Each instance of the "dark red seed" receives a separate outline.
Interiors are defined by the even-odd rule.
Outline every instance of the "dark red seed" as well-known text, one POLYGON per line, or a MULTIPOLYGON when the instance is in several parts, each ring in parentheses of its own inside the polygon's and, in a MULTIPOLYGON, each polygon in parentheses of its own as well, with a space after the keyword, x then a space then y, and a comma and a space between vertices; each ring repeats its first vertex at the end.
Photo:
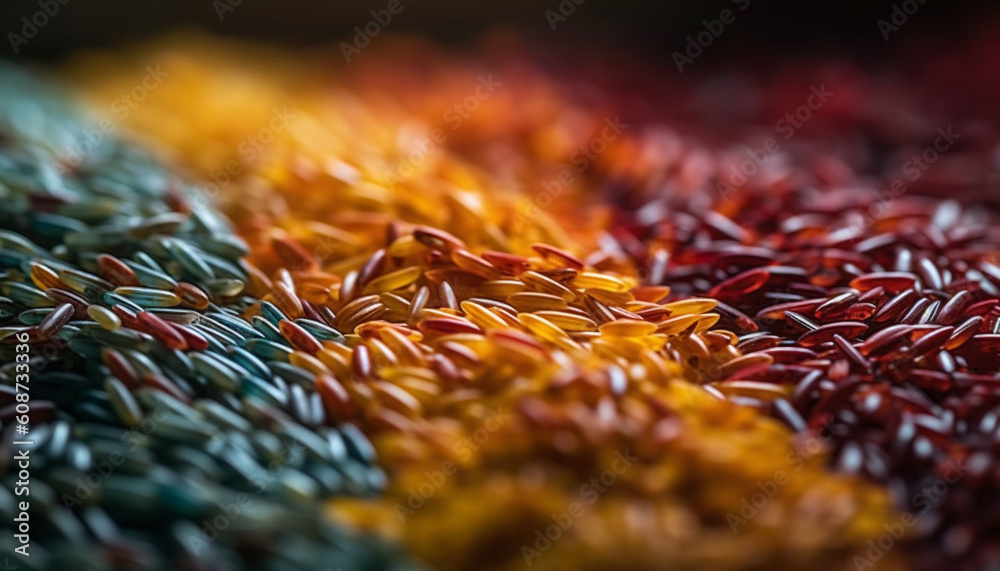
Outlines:
POLYGON ((728 218, 717 212, 713 211, 709 211, 704 217, 702 221, 705 226, 713 230, 722 237, 729 238, 742 243, 748 241, 750 237, 749 233, 740 226, 728 218))
POLYGON ((857 302, 864 303, 869 303, 876 304, 882 298, 885 293, 885 289, 883 287, 879 286, 868 291, 860 295, 857 302))
POLYGON ((86 310, 89 305, 88 300, 76 293, 57 288, 50 288, 45 291, 46 297, 52 301, 58 303, 70 303, 74 308, 74 319, 89 319, 86 310))
POLYGON ((382 274, 386 266, 387 261, 385 249, 380 248, 374 252, 372 256, 368 259, 359 271, 357 280, 359 285, 363 286, 368 284, 374 278, 382 274))
POLYGON ((901 324, 888 327, 872 335, 858 347, 859 351, 864 355, 872 357, 887 353, 897 346, 897 341, 901 344, 906 336, 907 337, 912 329, 912 326, 901 324))
POLYGON ((101 277, 116 286, 141 286, 141 283, 133 270, 121 260, 113 256, 106 254, 100 254, 97 258, 97 262, 101 272, 101 277))
POLYGON ((272 248, 277 256, 291 268, 297 271, 310 271, 318 268, 315 258, 302 245, 295 241, 287 238, 276 237, 271 240, 272 248))
POLYGON ((741 352, 745 354, 772 348, 777 346, 781 339, 780 337, 765 332, 745 336, 738 342, 737 347, 741 352))
POLYGON ((124 327, 132 329, 138 329, 139 327, 136 315, 126 309, 121 305, 112 306, 112 310, 120 319, 124 327))
POLYGON ((320 315, 316 308, 311 303, 306 300, 300 300, 303 310, 304 317, 305 317, 314 321, 323 322, 323 320, 320 315))
POLYGON ((138 312, 136 317, 138 328, 161 342, 169 348, 183 351, 188 349, 188 345, 184 337, 178 332, 174 328, 172 323, 166 321, 151 313, 146 311, 138 312))
POLYGON ((929 304, 920 317, 917 323, 924 324, 933 323, 942 304, 940 300, 936 300, 929 304))
POLYGON ((206 351, 209 347, 209 343, 207 339, 199 333, 181 324, 169 322, 173 328, 184 340, 190 350, 197 351, 206 351))
POLYGON ((295 347, 303 351, 313 354, 321 350, 322 345, 313 335, 297 324, 288 320, 283 320, 279 322, 279 329, 288 341, 295 347))
POLYGON ((869 369, 869 364, 863 355, 848 341, 842 336, 838 334, 833 336, 833 342, 850 361, 861 369, 869 369))
POLYGON ((822 371, 814 370, 804 376, 799 382, 792 394, 792 402, 799 411, 805 410, 808 402, 812 400, 820 385, 824 378, 822 371))
POLYGON ((961 346, 970 339, 978 332, 979 328, 984 322, 984 318, 978 315, 968 319, 956 328, 944 347, 948 350, 956 349, 961 346))
POLYGON ((423 319, 418 324, 418 329, 424 332, 434 332, 446 334, 465 333, 474 333, 481 334, 482 330, 475 325, 467 321, 454 319, 441 318, 423 319))
POLYGON ((755 315, 755 319, 760 321, 769 320, 784 320, 787 311, 807 313, 812 313, 817 308, 824 303, 824 299, 812 299, 806 300, 783 303, 763 308, 755 315))
POLYGON ((917 281, 917 276, 908 272, 877 272, 863 275, 854 279, 850 282, 850 286, 860 291, 866 291, 878 287, 883 287, 887 292, 894 293, 898 293, 913 288, 917 281))
POLYGON ((210 301, 207 295, 201 289, 194 285, 186 282, 180 282, 174 289, 174 293, 180 297, 183 305, 194 309, 203 310, 209 307, 210 301))
POLYGON ((817 353, 809 349, 798 347, 775 347, 777 348, 767 349, 762 352, 772 356, 775 360, 775 363, 795 363, 815 358, 817 353))
POLYGON ((844 320, 855 321, 861 321, 867 319, 873 315, 876 310, 876 305, 869 303, 855 303, 841 313, 835 315, 834 317, 844 320))
POLYGON ((768 279, 771 275, 766 267, 764 268, 755 268, 741 273, 721 282, 709 291, 708 296, 725 300, 731 300, 738 297, 759 289, 768 279))
POLYGON ((819 326, 803 316, 793 311, 786 311, 785 316, 788 320, 798 325, 802 328, 808 331, 814 331, 820 328, 819 326))
POLYGON ((109 348, 104 348, 101 352, 102 360, 108 368, 113 376, 119 379, 130 390, 138 387, 138 379, 136 371, 129 361, 120 353, 116 350, 109 348))
POLYGON ((979 265, 979 269, 985 277, 995 285, 1000 287, 1000 267, 989 262, 984 261, 979 265))
POLYGON ((858 294, 851 292, 845 292, 828 300, 818 307, 814 312, 814 316, 818 319, 822 321, 835 316, 841 313, 858 300, 858 294))
POLYGON ((427 226, 419 226, 413 229, 414 238, 419 242, 432 248, 450 251, 457 249, 467 249, 466 244, 461 240, 448 232, 427 226))
POLYGON ((38 325, 38 332, 40 336, 51 339, 72 319, 75 313, 75 309, 71 303, 64 303, 47 315, 38 325))
POLYGON ((359 344, 354 349, 352 356, 352 367, 355 375, 363 379, 370 378, 372 373, 372 365, 370 351, 367 346, 363 344, 359 344))
POLYGON ((931 300, 924 298, 920 298, 900 317, 899 322, 905 324, 911 324, 916 323, 926 310, 931 304, 931 300))
POLYGON ((964 317, 968 317, 982 315, 994 310, 996 308, 1000 307, 1000 299, 993 298, 974 303, 968 306, 964 311, 962 315, 964 317))
POLYGON ((185 404, 191 404, 191 397, 169 379, 163 376, 152 373, 147 373, 142 378, 142 383, 146 386, 159 390, 172 396, 185 404))
POLYGON ((920 260, 917 269, 918 273, 926 285, 932 289, 941 290, 944 286, 943 279, 937 266, 930 259, 924 258, 920 260))
POLYGON ((911 307, 917 296, 916 292, 912 289, 901 292, 891 299, 874 314, 873 323, 878 323, 893 320, 901 315, 911 307))
POLYGON ((949 389, 952 383, 949 375, 942 372, 922 369, 914 369, 908 373, 907 380, 916 386, 924 390, 937 391, 945 391, 949 389))
MULTIPOLYGON (((759 330, 758 325, 751 318, 741 311, 719 300, 716 310, 719 314, 731 321, 734 327, 737 332, 755 332, 759 330)), ((641 311, 636 313, 641 315, 646 316, 641 311)))
POLYGON ((913 359, 918 359, 932 352, 940 350, 950 338, 955 330, 954 327, 942 327, 922 337, 918 340, 908 349, 913 359))
POLYGON ((943 325, 950 325, 954 323, 963 316, 964 310, 968 307, 972 300, 971 294, 967 291, 961 291, 953 296, 951 300, 946 304, 941 309, 937 316, 936 323, 943 325))
POLYGON ((533 249, 545 258, 555 258, 571 268, 582 271, 585 267, 583 262, 578 258, 570 253, 546 244, 538 243, 531 245, 533 249))
MULTIPOLYGON (((490 251, 484 251, 479 256, 503 272, 512 275, 519 275, 530 269, 530 264, 526 258, 512 254, 502 252, 490 251)), ((651 278, 651 283, 658 283, 663 280, 663 275, 660 278, 655 280, 651 278)), ((583 269, 582 262, 578 269, 583 269)))

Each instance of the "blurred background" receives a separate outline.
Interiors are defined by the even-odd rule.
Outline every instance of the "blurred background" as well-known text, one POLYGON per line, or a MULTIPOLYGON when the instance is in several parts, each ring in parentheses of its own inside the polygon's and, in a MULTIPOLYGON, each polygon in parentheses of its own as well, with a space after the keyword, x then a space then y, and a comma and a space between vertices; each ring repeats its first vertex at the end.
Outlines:
MULTIPOLYGON (((140 41, 172 29, 187 28, 282 45, 325 45, 353 37, 355 27, 370 21, 372 9, 384 9, 388 0, 328 2, 309 0, 285 0, 281 2, 257 2, 246 0, 133 1, 129 0, 50 0, 59 5, 59 15, 50 19, 35 37, 13 49, 10 33, 20 34, 23 20, 39 10, 39 0, 5 0, 0 8, 0 28, 5 36, 0 55, 35 60, 51 59, 84 47, 108 47, 140 41)), ((614 50, 625 48, 642 57, 670 59, 672 52, 682 49, 687 36, 703 30, 702 20, 718 18, 720 11, 738 3, 728 0, 701 2, 618 0, 483 0, 468 3, 445 0, 401 0, 404 9, 395 17, 390 30, 393 34, 416 35, 459 47, 489 32, 512 31, 523 37, 573 48, 583 45, 614 50), (553 31, 546 10, 561 11, 572 14, 553 31)), ((930 41, 946 49, 949 41, 960 41, 983 26, 991 26, 1000 8, 992 1, 908 0, 919 7, 906 23, 906 34, 890 33, 887 41, 879 29, 878 19, 890 20, 894 5, 903 6, 903 0, 839 2, 802 2, 794 0, 739 0, 738 5, 749 5, 700 59, 699 67, 771 57, 841 55, 872 64, 930 41)))

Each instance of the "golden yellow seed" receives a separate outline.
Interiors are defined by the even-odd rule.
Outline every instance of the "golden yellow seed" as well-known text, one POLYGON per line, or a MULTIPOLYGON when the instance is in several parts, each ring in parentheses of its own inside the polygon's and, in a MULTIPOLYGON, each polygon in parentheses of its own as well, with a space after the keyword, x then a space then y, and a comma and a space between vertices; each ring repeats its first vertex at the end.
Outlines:
POLYGON ((371 383, 372 391, 379 401, 388 408, 406 416, 411 418, 419 416, 423 412, 423 407, 418 399, 401 387, 393 384, 382 381, 375 381, 371 383))
POLYGON ((434 384, 440 382, 434 371, 422 366, 393 366, 381 370, 379 376, 385 380, 397 384, 402 384, 409 379, 434 384))
POLYGON ((403 316, 400 321, 404 320, 409 313, 410 309, 410 301, 399 295, 389 292, 384 292, 380 294, 380 296, 382 302, 386 307, 389 312, 403 316))
POLYGON ((347 378, 352 375, 352 369, 349 349, 347 349, 348 354, 344 355, 334 349, 325 347, 316 353, 316 356, 332 373, 337 379, 347 378))
POLYGON ((86 310, 88 315, 103 328, 109 330, 113 330, 118 329, 121 325, 121 320, 114 312, 109 309, 96 305, 89 305, 86 310))
MULTIPOLYGON (((436 378, 431 380, 424 379, 413 376, 410 376, 397 380, 395 383, 419 400, 423 404, 434 401, 437 396, 441 393, 441 384, 436 378)), ((383 378, 389 379, 382 374, 383 378)))
POLYGON ((573 301, 576 297, 577 293, 558 282, 548 277, 533 271, 529 270, 520 275, 522 281, 530 287, 545 293, 560 297, 567 301, 573 301))
POLYGON ((319 359, 309 354, 299 350, 294 350, 289 356, 289 361, 291 364, 308 371, 316 375, 326 374, 327 375, 331 374, 331 370, 319 359))
POLYGON ((634 297, 632 293, 628 291, 613 291, 602 289, 589 289, 585 292, 595 299, 606 305, 623 307, 630 302, 634 301, 634 297))
POLYGON ((505 328, 509 326, 505 321, 484 307, 474 302, 468 301, 461 301, 460 306, 470 321, 483 329, 498 328, 505 328))
POLYGON ((371 360, 377 370, 383 367, 389 367, 398 365, 398 359, 394 352, 383 342, 377 338, 370 338, 365 341, 371 352, 371 360))
POLYGON ((386 249, 386 253, 388 257, 405 258, 410 256, 418 250, 418 243, 415 239, 412 234, 408 234, 395 239, 386 249))
POLYGON ((426 319, 432 319, 441 318, 454 320, 455 317, 460 315, 458 311, 448 308, 438 308, 434 309, 426 308, 421 310, 417 316, 419 320, 426 319))
POLYGON ((739 396, 750 397, 760 399, 768 402, 780 397, 787 397, 790 391, 791 387, 770 383, 754 381, 744 381, 736 380, 723 383, 713 383, 712 386, 719 390, 722 394, 729 396, 739 396))
POLYGON ((540 311, 535 314, 541 317, 543 317, 564 330, 576 332, 583 331, 591 331, 598 328, 597 323, 585 317, 566 312, 554 311, 540 311))
POLYGON ((692 315, 681 315, 663 320, 657 323, 656 332, 661 334, 672 335, 676 335, 686 330, 690 327, 698 322, 700 318, 700 314, 694 314, 692 315))
POLYGON ((385 344, 393 350, 398 359, 399 363, 408 365, 421 366, 425 364, 425 359, 422 352, 417 344, 410 338, 398 329, 391 327, 380 330, 379 335, 385 344))
POLYGON ((689 298, 691 299, 682 300, 668 303, 663 305, 663 307, 669 309, 674 316, 682 315, 706 313, 711 311, 717 307, 717 301, 712 299, 702 298, 689 298))
POLYGON ((65 287, 56 272, 45 266, 37 263, 31 263, 30 277, 32 281, 39 289, 44 290, 51 288, 60 288, 65 287))
POLYGON ((523 292, 510 295, 507 299, 508 303, 520 312, 533 312, 543 310, 560 310, 568 307, 567 300, 559 296, 545 293, 531 292, 523 292))
POLYGON ((708 330, 718 322, 721 316, 716 313, 704 313, 699 318, 694 333, 702 333, 708 330))
POLYGON ((406 287, 414 283, 420 276, 422 272, 421 268, 417 266, 413 266, 394 271, 374 279, 366 285, 363 291, 365 294, 399 290, 406 287))
POLYGON ((479 286, 477 293, 479 296, 494 299, 505 299, 509 296, 525 290, 527 287, 522 281, 511 279, 504 279, 502 280, 494 280, 482 282, 479 286))
POLYGON ((599 329, 602 334, 617 337, 634 337, 652 334, 657 331, 657 324, 644 321, 629 319, 619 319, 602 324, 599 329))
POLYGON ((568 339, 567 334, 561 329, 549 321, 536 315, 528 313, 522 313, 517 316, 518 321, 530 331, 543 339, 551 342, 562 339, 568 339))
POLYGON ((591 289, 604 290, 612 292, 624 292, 630 289, 629 284, 622 280, 612 276, 595 272, 581 272, 574 278, 573 283, 575 287, 586 290, 591 289))

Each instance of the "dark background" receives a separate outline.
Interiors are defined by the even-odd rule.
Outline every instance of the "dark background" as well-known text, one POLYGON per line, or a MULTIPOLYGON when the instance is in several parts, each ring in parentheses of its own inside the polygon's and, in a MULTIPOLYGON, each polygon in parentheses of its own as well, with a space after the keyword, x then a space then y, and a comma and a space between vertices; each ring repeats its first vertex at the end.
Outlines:
MULTIPOLYGON (((225 35, 289 45, 331 45, 353 36, 354 28, 372 20, 370 9, 385 9, 388 0, 328 2, 301 0, 228 0, 239 3, 220 20, 212 0, 71 0, 14 55, 8 33, 21 33, 22 20, 40 10, 38 0, 0 0, 0 32, 4 33, 0 57, 29 60, 52 60, 82 47, 110 47, 140 41, 177 28, 194 28, 225 35)), ((735 7, 730 0, 644 2, 637 0, 586 0, 553 32, 544 14, 547 9, 557 10, 560 0, 482 0, 470 3, 439 0, 401 0, 404 8, 387 27, 390 33, 419 35, 459 47, 488 31, 506 28, 528 38, 572 47, 582 44, 629 49, 648 57, 669 59, 672 52, 683 49, 687 37, 703 30, 702 20, 718 18, 721 9, 735 7)), ((750 0, 750 6, 742 12, 705 54, 704 61, 730 63, 744 57, 773 57, 795 55, 842 55, 856 60, 876 62, 927 40, 946 46, 949 41, 959 40, 1000 12, 995 1, 926 0, 900 31, 884 40, 876 22, 890 17, 893 4, 902 4, 902 0, 876 0, 852 2, 824 2, 805 0, 750 0)))

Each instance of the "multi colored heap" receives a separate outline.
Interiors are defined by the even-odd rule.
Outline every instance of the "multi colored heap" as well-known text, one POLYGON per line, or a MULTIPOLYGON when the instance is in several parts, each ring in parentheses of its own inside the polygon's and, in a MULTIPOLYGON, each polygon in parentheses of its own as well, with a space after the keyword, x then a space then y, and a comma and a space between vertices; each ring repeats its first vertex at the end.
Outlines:
MULTIPOLYGON (((736 75, 707 82, 695 93, 596 65, 583 76, 526 66, 515 45, 487 46, 478 64, 460 63, 429 47, 386 40, 351 66, 186 38, 127 56, 89 56, 74 68, 97 116, 141 82, 147 65, 168 75, 114 124, 171 157, 188 181, 202 181, 201 193, 160 190, 155 222, 127 222, 111 213, 89 223, 141 229, 96 234, 90 243, 66 238, 66 250, 126 296, 105 301, 126 334, 157 349, 146 361, 100 337, 68 352, 105 356, 92 378, 115 377, 104 396, 55 405, 74 423, 130 421, 129 395, 193 394, 208 402, 186 413, 223 427, 231 449, 264 454, 255 439, 290 438, 312 452, 316 435, 370 436, 388 480, 381 500, 334 497, 329 516, 401 541, 413 555, 440 569, 574 568, 610 569, 902 568, 894 544, 904 538, 916 565, 985 565, 995 519, 973 524, 974 505, 994 505, 991 461, 998 305, 994 214, 929 197, 949 192, 936 186, 997 141, 978 131, 974 151, 949 152, 903 195, 880 199, 896 177, 884 147, 910 150, 951 116, 943 96, 907 104, 934 112, 881 118, 877 103, 893 100, 893 86, 863 81, 857 71, 837 67, 777 76, 767 89, 736 75), (223 223, 205 222, 203 195, 225 212, 248 247, 241 250, 223 223), (780 129, 773 122, 806 101, 814 104, 780 129), (151 273, 189 286, 146 283, 151 273), (268 429, 241 439, 244 424, 268 429), (175 299, 181 311, 151 307, 175 299), (629 86, 606 94, 593 85, 629 86)), ((376 483, 380 473, 342 466, 293 467, 280 479, 284 502, 364 491, 350 482, 376 483), (341 488, 323 481, 338 472, 341 488)), ((89 331, 71 320, 60 335, 89 331)), ((64 158, 72 140, 49 146, 64 158)), ((34 210, 63 208, 50 199, 34 210)))
MULTIPOLYGON (((603 217, 560 225, 561 211, 573 211, 564 196, 547 205, 525 182, 556 177, 577 146, 602 131, 618 137, 605 121, 562 106, 556 83, 537 72, 441 65, 431 79, 415 77, 406 64, 372 63, 339 89, 321 82, 303 82, 292 67, 283 68, 289 82, 276 86, 265 65, 216 50, 196 56, 169 51, 149 52, 129 64, 89 60, 83 65, 108 85, 95 101, 128 88, 130 69, 154 63, 172 75, 127 119, 130 125, 202 173, 250 245, 252 261, 266 273, 267 299, 287 313, 324 320, 344 333, 348 346, 306 343, 293 363, 313 373, 331 414, 352 419, 373 439, 390 481, 383 503, 336 501, 332 512, 361 526, 401 538, 414 554, 441 569, 544 568, 745 568, 757 566, 842 568, 890 518, 884 495, 856 479, 825 474, 822 434, 796 440, 779 424, 699 387, 709 372, 737 358, 736 336, 712 328, 718 319, 714 300, 670 297, 670 288, 641 286, 634 264, 621 252, 578 257, 596 249, 603 217), (219 117, 200 118, 205 109, 221 109, 225 101, 231 113, 262 120, 213 128, 219 117), (275 108, 294 118, 279 130, 268 119, 275 108), (396 107, 385 101, 385 93, 411 93, 396 107), (477 90, 485 78, 501 85, 494 91, 477 90), (245 90, 226 91, 235 76, 245 90), (222 170, 240 175, 226 185, 222 170)), ((564 192, 584 199, 586 186, 581 180, 564 192)))

